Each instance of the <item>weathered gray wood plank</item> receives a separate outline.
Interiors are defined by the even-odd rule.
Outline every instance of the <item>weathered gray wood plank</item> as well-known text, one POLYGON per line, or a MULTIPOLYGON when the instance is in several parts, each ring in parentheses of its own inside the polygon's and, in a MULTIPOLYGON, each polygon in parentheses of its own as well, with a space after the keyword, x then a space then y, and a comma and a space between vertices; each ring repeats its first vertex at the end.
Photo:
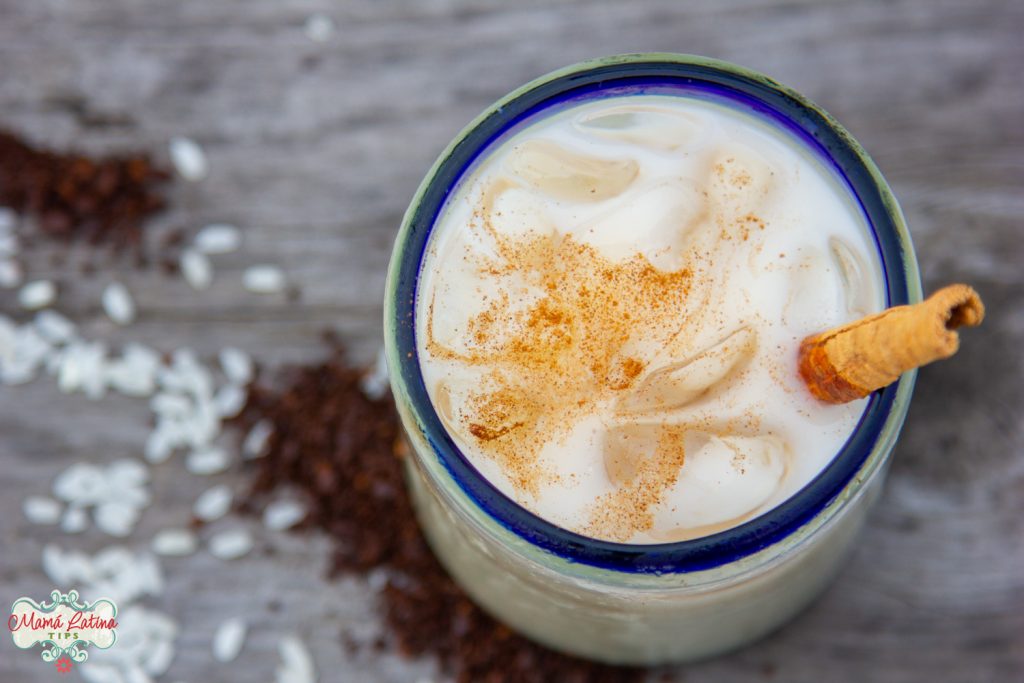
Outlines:
MULTIPOLYGON (((181 188, 163 225, 197 226, 212 220, 234 221, 247 231, 243 252, 219 260, 215 286, 203 296, 154 272, 119 271, 137 298, 141 319, 127 330, 113 329, 97 308, 107 271, 85 281, 54 268, 44 252, 30 263, 33 274, 62 277, 70 284, 59 304, 90 336, 143 341, 165 349, 187 344, 206 356, 228 343, 242 344, 268 365, 316 357, 321 327, 340 327, 360 361, 371 358, 380 341, 379 302, 393 232, 421 176, 446 142, 485 105, 522 82, 564 64, 605 53, 662 50, 708 54, 755 67, 808 94, 836 115, 872 153, 899 196, 912 228, 927 288, 959 279, 975 283, 989 304, 990 318, 954 360, 923 372, 888 488, 853 560, 835 587, 792 626, 746 651, 676 671, 677 681, 1009 681, 1024 678, 1024 390, 1020 350, 1024 344, 1024 229, 1024 46, 1024 5, 1010 1, 900 0, 882 3, 639 0, 632 2, 321 0, 182 0, 0 0, 0 123, 54 145, 109 150, 144 147, 162 152, 170 135, 187 134, 205 144, 213 172, 204 184, 181 188), (245 265, 266 261, 282 264, 304 290, 300 306, 245 294, 238 281, 245 265), (339 27, 325 45, 308 41, 301 26, 312 11, 328 12, 339 27)), ((328 551, 324 541, 273 535, 253 558, 227 565, 204 555, 166 562, 169 588, 156 605, 187 624, 168 681, 245 681, 270 679, 278 634, 294 630, 309 638, 325 680, 410 681, 432 672, 430 664, 346 654, 338 645, 341 628, 374 629, 364 585, 352 580, 329 583, 320 579, 328 551), (222 616, 246 613, 255 623, 244 658, 230 666, 213 666, 208 640, 222 616)), ((27 525, 18 509, 23 495, 46 492, 54 475, 76 459, 103 461, 139 454, 146 431, 146 406, 113 397, 98 403, 60 395, 47 379, 16 390, 0 387, 0 606, 23 594, 41 596, 51 588, 37 568, 44 541, 94 551, 108 542, 94 532, 72 539, 27 525)), ((160 527, 184 523, 191 500, 206 486, 174 462, 157 470, 156 501, 129 542, 138 547, 160 527)), ((0 680, 51 681, 54 673, 0 639, 0 680)), ((0 312, 16 311, 12 293, 0 291, 0 312)), ((238 473, 214 478, 241 486, 238 473)))

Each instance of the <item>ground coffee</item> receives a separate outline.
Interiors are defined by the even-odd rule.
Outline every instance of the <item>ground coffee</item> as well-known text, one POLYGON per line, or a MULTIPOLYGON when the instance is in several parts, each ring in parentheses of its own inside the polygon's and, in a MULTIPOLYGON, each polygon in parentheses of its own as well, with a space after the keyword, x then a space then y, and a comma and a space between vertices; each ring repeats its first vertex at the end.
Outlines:
POLYGON ((65 242, 79 242, 92 246, 108 248, 116 253, 128 252, 143 260, 143 227, 146 220, 166 205, 159 186, 170 178, 168 173, 155 165, 146 153, 97 158, 75 153, 58 153, 38 148, 11 132, 0 130, 0 204, 31 217, 41 235, 65 242))
POLYGON ((333 567, 336 572, 364 572, 378 567, 387 571, 390 578, 380 597, 383 616, 394 646, 407 656, 435 655, 444 671, 461 683, 625 683, 643 680, 643 671, 604 666, 555 653, 522 638, 481 611, 446 574, 429 549, 417 525, 403 482, 398 420, 389 397, 376 400, 367 397, 360 388, 361 372, 346 363, 341 345, 331 339, 332 351, 325 362, 284 371, 279 390, 260 383, 252 386, 247 406, 234 424, 245 431, 264 419, 274 428, 264 455, 257 463, 248 508, 257 509, 268 493, 282 486, 296 487, 308 497, 310 512, 306 525, 326 531, 337 541, 333 567))

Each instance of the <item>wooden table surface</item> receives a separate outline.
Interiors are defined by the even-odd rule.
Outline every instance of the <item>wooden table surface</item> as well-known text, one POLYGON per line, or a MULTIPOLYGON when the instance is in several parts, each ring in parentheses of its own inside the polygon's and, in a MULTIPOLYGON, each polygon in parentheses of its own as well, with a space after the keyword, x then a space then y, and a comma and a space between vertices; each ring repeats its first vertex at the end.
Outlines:
MULTIPOLYGON (((434 157, 462 126, 491 101, 525 81, 562 65, 602 54, 660 50, 710 55, 756 68, 803 92, 834 114, 868 148, 899 197, 914 236, 926 290, 954 280, 974 283, 988 304, 989 317, 955 359, 922 372, 888 485, 855 555, 835 586, 794 624, 756 645, 727 657, 674 670, 675 681, 896 682, 1024 681, 1024 304, 1024 4, 1010 0, 896 0, 888 2, 661 0, 608 1, 300 0, 0 0, 0 124, 51 145, 99 151, 144 148, 165 156, 169 137, 187 134, 204 145, 212 168, 206 182, 179 186, 162 226, 234 222, 246 231, 243 251, 218 260, 215 286, 200 295, 173 277, 112 267, 87 280, 51 264, 45 248, 35 250, 28 270, 65 283, 58 306, 89 334, 117 344, 136 339, 166 350, 188 345, 205 357, 231 343, 248 349, 266 366, 318 357, 318 330, 335 325, 350 341, 355 359, 368 362, 381 343, 380 302, 392 238, 408 200, 434 157), (239 284, 241 269, 254 262, 280 263, 303 290, 300 304, 246 293, 239 284), (141 310, 137 324, 116 330, 99 311, 99 291, 114 276, 127 282, 141 310), (310 41, 303 24, 314 11, 330 15, 338 29, 326 43, 310 41)), ((323 681, 410 681, 437 675, 431 662, 405 662, 391 655, 347 654, 338 644, 342 629, 370 639, 376 628, 364 581, 324 581, 329 546, 324 539, 262 533, 255 554, 230 564, 203 554, 165 561, 166 595, 148 602, 185 624, 167 682, 270 681, 280 635, 297 631, 311 644, 323 681), (216 622, 230 614, 246 614, 253 626, 242 658, 230 665, 215 665, 208 646, 216 622)), ((27 523, 19 510, 24 495, 48 493, 53 477, 70 463, 139 456, 148 429, 146 402, 113 397, 96 402, 59 393, 50 379, 0 392, 0 606, 22 595, 43 598, 52 587, 38 568, 44 542, 93 552, 111 541, 94 530, 76 538, 27 523)), ((126 545, 143 549, 154 530, 186 522, 192 499, 212 481, 186 474, 180 458, 153 470, 155 499, 126 545)), ((56 674, 32 653, 16 651, 6 636, 0 638, 0 681, 53 681, 56 674)), ((0 292, 0 313, 19 316, 12 292, 0 292)), ((240 487, 244 477, 235 471, 212 478, 240 487)))

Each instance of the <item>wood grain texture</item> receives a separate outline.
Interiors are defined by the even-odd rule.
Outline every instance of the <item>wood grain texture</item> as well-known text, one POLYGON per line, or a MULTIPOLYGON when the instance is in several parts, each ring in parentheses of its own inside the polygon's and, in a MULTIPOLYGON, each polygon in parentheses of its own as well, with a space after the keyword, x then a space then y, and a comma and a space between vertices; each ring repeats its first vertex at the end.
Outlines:
MULTIPOLYGON (((927 291, 954 280, 976 285, 990 310, 983 328, 967 331, 958 357, 922 371, 887 489, 850 564, 834 587, 795 623, 765 641, 728 657, 672 671, 672 680, 689 683, 745 681, 834 682, 1012 681, 1024 679, 1024 379, 1022 371, 1024 264, 1024 4, 1010 0, 896 0, 885 2, 662 0, 608 1, 306 0, 0 0, 0 123, 48 144, 102 151, 145 147, 164 154, 171 135, 189 135, 205 145, 212 168, 207 182, 179 188, 162 226, 196 227, 213 220, 235 222, 246 230, 243 251, 218 260, 214 288, 199 296, 178 280, 114 266, 87 280, 52 266, 44 248, 36 251, 29 270, 65 281, 59 306, 89 334, 119 343, 133 338, 166 349, 186 345, 209 357, 229 342, 249 349, 267 366, 317 357, 320 328, 339 327, 359 361, 369 360, 380 343, 380 301, 390 246, 401 214, 430 163, 452 136, 484 106, 517 85, 559 66, 602 54, 660 50, 705 54, 754 67, 805 93, 835 115, 873 155, 900 199, 914 236, 927 291), (240 271, 257 262, 281 263, 304 291, 299 305, 243 292, 240 271), (114 272, 131 287, 141 312, 137 325, 116 330, 99 313, 99 292, 114 272), (302 27, 314 10, 333 16, 339 30, 327 44, 310 42, 302 27)), ((346 653, 338 644, 343 629, 371 639, 376 627, 364 582, 321 580, 328 552, 324 540, 272 535, 245 561, 225 564, 204 554, 165 562, 169 590, 154 605, 187 624, 167 681, 268 681, 276 662, 276 638, 294 630, 310 641, 324 681, 403 682, 434 675, 431 663, 346 653), (254 623, 243 658, 229 666, 213 664, 208 642, 220 617, 245 613, 254 623)), ((38 569, 40 550, 47 540, 92 552, 110 542, 93 531, 74 539, 27 524, 19 509, 24 495, 47 492, 54 475, 74 460, 106 461, 140 454, 148 415, 143 403, 110 397, 97 403, 62 395, 45 379, 18 389, 0 388, 0 606, 24 594, 41 598, 51 587, 38 569)), ((156 529, 185 523, 192 499, 212 481, 186 475, 179 459, 155 470, 156 500, 127 544, 142 547, 156 529)), ((53 672, 0 636, 0 681, 53 681, 53 672)), ((13 293, 0 291, 0 312, 17 313, 13 293)), ((238 472, 212 478, 242 486, 238 472)))

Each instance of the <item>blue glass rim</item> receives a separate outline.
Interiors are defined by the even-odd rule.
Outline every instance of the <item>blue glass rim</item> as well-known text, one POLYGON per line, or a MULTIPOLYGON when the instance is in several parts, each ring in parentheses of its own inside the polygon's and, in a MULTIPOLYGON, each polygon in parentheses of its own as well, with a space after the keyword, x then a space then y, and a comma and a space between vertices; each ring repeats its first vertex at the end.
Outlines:
POLYGON ((490 107, 458 136, 427 175, 405 217, 393 255, 385 305, 385 334, 395 353, 390 353, 392 381, 401 383, 414 421, 444 468, 472 502, 500 525, 532 544, 566 560, 628 573, 679 573, 705 570, 741 559, 784 539, 816 516, 838 496, 870 457, 890 419, 903 419, 892 410, 901 384, 914 381, 907 377, 872 395, 856 428, 835 458, 809 483, 775 508, 738 526, 705 537, 673 543, 638 545, 597 540, 566 530, 530 512, 493 486, 464 456, 439 419, 420 373, 415 333, 415 305, 420 266, 432 229, 450 194, 478 158, 510 130, 551 107, 577 99, 627 92, 698 91, 729 99, 768 118, 795 134, 838 174, 860 204, 875 239, 882 264, 888 305, 907 304, 918 291, 916 263, 900 211, 883 177, 857 142, 830 116, 801 95, 760 74, 732 64, 688 55, 653 54, 616 56, 579 64, 533 81, 490 107))

